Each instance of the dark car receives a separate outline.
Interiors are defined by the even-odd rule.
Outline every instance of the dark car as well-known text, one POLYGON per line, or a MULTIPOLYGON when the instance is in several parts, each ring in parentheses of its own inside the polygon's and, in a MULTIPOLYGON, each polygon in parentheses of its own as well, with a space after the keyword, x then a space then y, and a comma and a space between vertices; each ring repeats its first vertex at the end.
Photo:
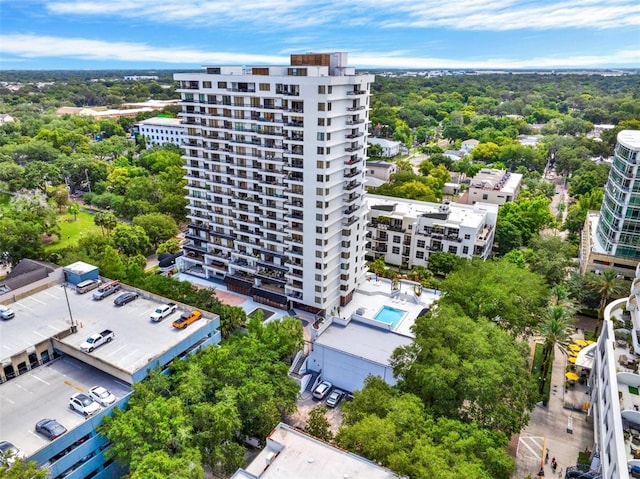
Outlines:
POLYGON ((117 306, 121 306, 126 304, 138 298, 140 296, 136 293, 132 292, 125 292, 117 296, 114 300, 114 304, 117 306))
POLYGON ((55 439, 67 432, 67 429, 55 420, 53 419, 43 419, 36 424, 35 429, 36 431, 51 440, 55 439))

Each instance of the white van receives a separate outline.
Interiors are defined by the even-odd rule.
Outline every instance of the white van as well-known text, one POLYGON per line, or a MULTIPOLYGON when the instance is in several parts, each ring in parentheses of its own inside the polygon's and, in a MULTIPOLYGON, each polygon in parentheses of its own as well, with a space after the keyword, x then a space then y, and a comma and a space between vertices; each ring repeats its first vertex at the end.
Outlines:
POLYGON ((80 283, 76 286, 76 292, 79 294, 83 294, 88 292, 99 287, 102 284, 100 280, 96 279, 89 279, 91 280, 87 280, 80 283))
POLYGON ((119 281, 113 281, 103 285, 93 293, 93 300, 101 300, 110 295, 115 293, 120 289, 121 285, 119 281))

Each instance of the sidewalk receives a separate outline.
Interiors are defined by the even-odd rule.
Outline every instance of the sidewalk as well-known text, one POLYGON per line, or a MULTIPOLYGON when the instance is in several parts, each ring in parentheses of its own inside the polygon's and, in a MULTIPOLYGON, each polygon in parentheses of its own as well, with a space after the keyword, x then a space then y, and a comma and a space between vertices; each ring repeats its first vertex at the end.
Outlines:
MULTIPOLYGON (((593 445, 593 425, 586 420, 587 416, 583 413, 564 409, 564 393, 566 356, 556 347, 553 365, 551 392, 548 407, 536 406, 531 413, 531 418, 528 426, 520 432, 520 442, 516 459, 517 466, 514 478, 523 478, 529 475, 536 478, 540 465, 540 455, 536 457, 532 450, 544 456, 544 449, 549 448, 549 464, 545 465, 545 471, 546 477, 552 477, 551 458, 555 457, 558 464, 558 469, 566 470, 567 466, 575 466, 577 461, 578 453, 587 447, 591 449, 593 445), (568 426, 571 420, 572 433, 568 433, 568 426), (534 445, 531 449, 522 444, 524 440, 529 446, 534 445)), ((585 399, 589 399, 585 393, 585 399)))

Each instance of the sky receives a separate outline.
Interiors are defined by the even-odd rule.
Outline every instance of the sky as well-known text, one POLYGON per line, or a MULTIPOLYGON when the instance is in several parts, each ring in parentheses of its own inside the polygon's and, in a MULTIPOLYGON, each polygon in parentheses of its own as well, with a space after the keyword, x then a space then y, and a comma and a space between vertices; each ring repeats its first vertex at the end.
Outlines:
POLYGON ((205 65, 238 64, 242 65, 287 64, 291 53, 347 51, 350 65, 360 68, 455 69, 604 68, 640 68, 640 0, 135 0, 0 0, 0 70, 102 69, 198 69, 205 65))

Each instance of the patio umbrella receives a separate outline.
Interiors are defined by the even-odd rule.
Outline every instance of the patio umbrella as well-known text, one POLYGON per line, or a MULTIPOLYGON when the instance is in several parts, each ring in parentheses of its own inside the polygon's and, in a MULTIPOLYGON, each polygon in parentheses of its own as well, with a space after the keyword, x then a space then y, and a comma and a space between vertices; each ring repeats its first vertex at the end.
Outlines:
POLYGON ((587 341, 579 339, 577 340, 575 340, 574 343, 578 345, 583 347, 588 345, 587 341))
POLYGON ((590 345, 595 343, 595 341, 593 340, 586 340, 587 345, 590 345))
POLYGON ((570 356, 569 358, 568 356, 568 361, 573 364, 575 364, 575 363, 577 359, 576 357, 570 356))
POLYGON ((571 372, 567 372, 565 375, 566 379, 570 381, 575 381, 579 379, 579 376, 575 373, 571 372))
POLYGON ((576 351, 576 352, 581 350, 582 349, 581 346, 580 346, 576 344, 570 344, 568 347, 568 349, 572 351, 576 351))
POLYGON ((578 353, 579 352, 573 351, 569 351, 568 353, 570 357, 577 357, 578 353))

